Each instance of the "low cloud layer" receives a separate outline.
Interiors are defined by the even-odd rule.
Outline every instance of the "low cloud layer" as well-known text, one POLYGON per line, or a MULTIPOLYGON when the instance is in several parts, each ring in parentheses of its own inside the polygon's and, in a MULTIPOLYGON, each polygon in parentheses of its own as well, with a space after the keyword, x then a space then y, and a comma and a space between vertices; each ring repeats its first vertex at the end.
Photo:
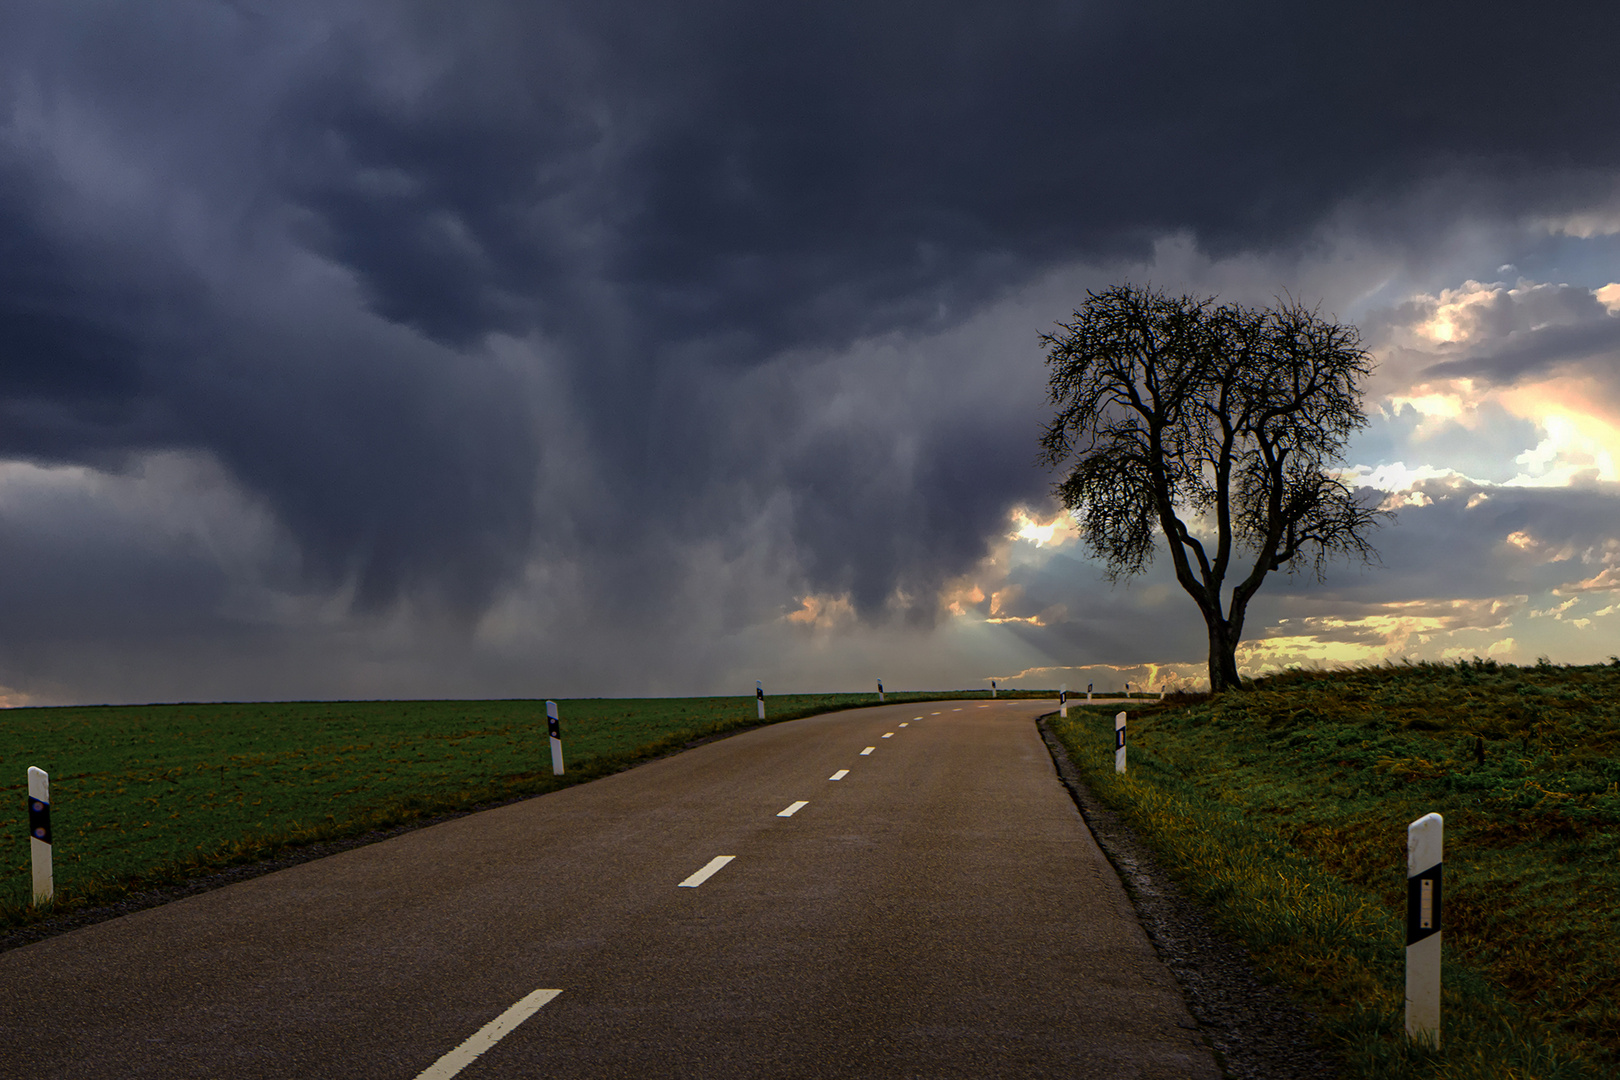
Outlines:
MULTIPOLYGON (((1487 486, 1526 477, 1550 489, 1535 512, 1570 524, 1607 508, 1616 447, 1617 299, 1602 269, 1620 234, 1620 140, 1606 49, 1617 16, 1582 5, 1451 18, 1398 6, 1308 16, 1294 8, 1039 4, 1019 8, 702 4, 195 4, 159 9, 24 4, 0 16, 0 540, 0 686, 13 702, 228 697, 588 694, 721 691, 766 674, 786 690, 888 678, 937 685, 1087 665, 1198 664, 1202 631, 1162 577, 1110 592, 1073 545, 1006 539, 1021 521, 1051 517, 1033 443, 1045 410, 1039 334, 1096 288, 1127 278, 1257 303, 1288 291, 1362 324, 1383 365, 1369 400, 1380 410, 1353 466, 1457 471, 1487 486)), ((1365 604, 1485 597, 1459 569, 1425 580, 1395 532, 1365 604)), ((1387 484, 1435 500, 1403 514, 1401 537, 1451 511, 1419 483, 1387 484)), ((1572 585, 1550 571, 1519 591, 1572 585)), ((1490 489, 1493 510, 1523 497, 1490 489)))

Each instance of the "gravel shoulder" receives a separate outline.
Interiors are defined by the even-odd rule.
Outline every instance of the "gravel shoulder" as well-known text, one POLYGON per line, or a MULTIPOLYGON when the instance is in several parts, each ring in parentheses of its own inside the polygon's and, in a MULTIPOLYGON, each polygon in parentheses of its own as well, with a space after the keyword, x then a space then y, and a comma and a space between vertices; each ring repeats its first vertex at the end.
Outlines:
POLYGON ((1180 892, 1135 833, 1087 788, 1065 750, 1042 717, 1038 725, 1059 774, 1104 853, 1117 870, 1151 942, 1184 991, 1188 1007, 1228 1077, 1238 1080, 1331 1080, 1341 1075, 1340 1065, 1312 1043, 1312 1017, 1278 989, 1259 982, 1245 949, 1213 929, 1204 910, 1180 892))

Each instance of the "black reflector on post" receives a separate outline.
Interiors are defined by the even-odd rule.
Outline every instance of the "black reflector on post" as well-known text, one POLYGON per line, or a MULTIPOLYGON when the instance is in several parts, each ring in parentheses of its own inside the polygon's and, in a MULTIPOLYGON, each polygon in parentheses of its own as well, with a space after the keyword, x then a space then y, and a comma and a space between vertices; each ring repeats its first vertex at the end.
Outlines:
POLYGON ((1406 944, 1411 945, 1441 931, 1442 893, 1442 862, 1408 879, 1408 894, 1406 944))

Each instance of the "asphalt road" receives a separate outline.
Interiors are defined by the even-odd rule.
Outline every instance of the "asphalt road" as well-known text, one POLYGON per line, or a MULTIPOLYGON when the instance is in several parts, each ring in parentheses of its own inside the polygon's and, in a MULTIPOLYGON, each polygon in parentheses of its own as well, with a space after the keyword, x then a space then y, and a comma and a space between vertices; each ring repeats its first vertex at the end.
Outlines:
MULTIPOLYGON (((480 813, 0 954, 0 1076, 24 1078, 418 1078, 515 1004, 542 988, 560 991, 459 1072, 461 1078, 903 1078, 1073 1077, 1214 1080, 1221 1075, 1108 865, 1060 783, 1033 720, 1051 704, 1019 701, 877 707, 764 727, 582 786, 480 813), (734 857, 695 887, 680 885, 720 856, 734 857)), ((487 1037, 438 1069, 441 1079, 487 1037)))

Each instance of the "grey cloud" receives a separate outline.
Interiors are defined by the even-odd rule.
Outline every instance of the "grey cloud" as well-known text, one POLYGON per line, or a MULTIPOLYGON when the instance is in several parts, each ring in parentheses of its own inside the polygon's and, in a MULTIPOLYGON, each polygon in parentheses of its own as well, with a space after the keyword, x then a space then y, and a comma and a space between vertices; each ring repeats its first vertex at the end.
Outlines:
POLYGON ((1207 629, 1192 599, 1177 585, 1167 560, 1159 560, 1142 579, 1112 589, 1105 583, 1100 566, 1072 555, 1060 555, 1043 566, 1013 573, 1011 582, 1024 587, 1026 599, 1037 596, 1043 604, 1061 603, 1064 617, 1042 626, 1027 624, 1001 624, 1057 664, 1093 663, 1131 665, 1147 661, 1203 663, 1208 653, 1207 629))
POLYGON ((1322 598, 1366 602, 1390 598, 1471 600, 1545 592, 1596 573, 1594 565, 1581 562, 1581 554, 1601 554, 1605 543, 1620 539, 1620 491, 1612 484, 1559 489, 1496 486, 1484 487, 1461 481, 1423 480, 1412 488, 1433 500, 1432 506, 1402 506, 1397 525, 1382 531, 1377 540, 1382 566, 1367 573, 1343 566, 1330 569, 1324 588, 1311 591, 1322 598), (1515 532, 1536 537, 1537 550, 1527 551, 1506 541, 1515 532), (1564 551, 1565 558, 1549 557, 1564 551))
POLYGON ((1440 297, 1424 296, 1369 313, 1362 323, 1367 342, 1386 361, 1378 377, 1386 393, 1432 380, 1471 378, 1489 385, 1506 385, 1559 372, 1579 372, 1618 390, 1616 358, 1620 356, 1620 320, 1598 300, 1592 287, 1520 281, 1514 285, 1472 283, 1464 296, 1440 297), (1436 318, 1443 305, 1456 330, 1456 340, 1412 342, 1412 331, 1436 318))
MULTIPOLYGON (((214 460, 280 526, 299 558, 277 589, 351 596, 367 618, 412 610, 448 667, 491 673, 434 636, 438 618, 466 628, 516 595, 595 621, 578 642, 650 654, 698 597, 720 597, 712 635, 759 623, 803 592, 847 593, 875 621, 898 593, 923 598, 980 557, 1014 503, 1039 498, 1050 480, 1031 464, 1042 393, 1036 334, 1078 299, 1012 309, 990 334, 977 323, 1060 267, 1149 259, 1158 239, 1182 232, 1207 251, 1296 258, 1347 203, 1389 244, 1416 249, 1469 214, 1513 219, 1583 207, 1620 157, 1603 22, 1618 16, 1583 5, 1477 9, 1464 21, 1398 4, 1302 17, 1297 7, 1033 3, 1017 7, 720 3, 211 5, 153 8, 22 6, 0 17, 0 365, 0 450, 13 459, 89 462, 114 473, 153 450, 182 450, 214 460), (1419 186, 1462 195, 1420 229, 1401 219, 1402 198, 1419 186), (1522 72, 1514 82, 1473 79, 1478 69, 1522 72), (646 626, 639 645, 608 628, 646 626)), ((220 587, 204 559, 164 591, 206 625, 220 587)), ((1137 638, 1076 623, 1061 648, 1123 653, 1137 638)), ((36 551, 43 573, 72 573, 36 551)), ((585 644, 558 654, 588 665, 585 644)))
POLYGON ((1617 148, 1601 126, 1613 113, 1587 7, 1579 35, 1564 35, 1575 9, 1506 24, 1485 10, 1457 20, 1403 6, 1311 21, 1282 6, 1252 5, 1245 11, 1031 4, 1013 10, 887 5, 857 9, 708 3, 670 11, 617 3, 570 9, 540 4, 529 17, 489 4, 461 25, 410 26, 403 49, 356 58, 289 106, 288 140, 305 166, 290 193, 323 223, 328 249, 363 274, 382 310, 454 337, 524 313, 571 325, 569 274, 585 268, 610 282, 655 341, 734 328, 751 350, 840 340, 925 319, 941 304, 961 306, 1036 269, 1079 256, 1145 253, 1154 236, 1185 227, 1217 251, 1296 242, 1344 199, 1388 199, 1423 181, 1453 178, 1475 211, 1493 215, 1559 208, 1590 194, 1591 170, 1613 168, 1617 148), (408 99, 375 100, 394 66, 425 66, 448 52, 451 58, 408 99), (1525 72, 1513 86, 1466 77, 1483 67, 1525 72), (397 192, 382 194, 360 180, 377 174, 402 178, 397 192), (492 49, 485 24, 499 26, 513 42, 492 49))
POLYGON ((1415 464, 1414 458, 1430 464, 1443 465, 1473 478, 1496 484, 1513 479, 1522 468, 1514 459, 1518 450, 1535 447, 1542 434, 1534 421, 1510 413, 1496 402, 1487 402, 1478 408, 1478 420, 1473 427, 1450 423, 1416 437, 1426 418, 1410 406, 1392 414, 1374 413, 1367 428, 1356 439, 1350 459, 1359 463, 1404 461, 1415 464), (1479 432, 1488 432, 1489 439, 1482 439, 1479 432))
POLYGON ((1466 358, 1440 362, 1424 369, 1424 376, 1438 378, 1482 377, 1494 383, 1510 383, 1563 366, 1595 366, 1604 374, 1613 374, 1614 362, 1620 355, 1620 318, 1608 315, 1600 306, 1591 318, 1572 325, 1551 325, 1512 332, 1505 339, 1486 343, 1470 350, 1466 358))

